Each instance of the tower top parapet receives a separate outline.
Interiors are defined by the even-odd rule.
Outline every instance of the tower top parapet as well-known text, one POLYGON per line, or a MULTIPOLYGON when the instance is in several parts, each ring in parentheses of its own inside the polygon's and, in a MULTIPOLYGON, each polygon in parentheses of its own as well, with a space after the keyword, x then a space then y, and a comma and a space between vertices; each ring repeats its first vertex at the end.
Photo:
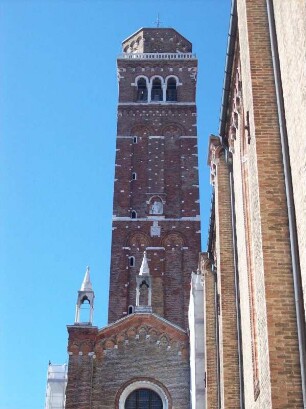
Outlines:
POLYGON ((192 53, 192 44, 184 37, 172 28, 164 28, 158 27, 156 28, 141 28, 122 42, 122 51, 125 53, 192 53))

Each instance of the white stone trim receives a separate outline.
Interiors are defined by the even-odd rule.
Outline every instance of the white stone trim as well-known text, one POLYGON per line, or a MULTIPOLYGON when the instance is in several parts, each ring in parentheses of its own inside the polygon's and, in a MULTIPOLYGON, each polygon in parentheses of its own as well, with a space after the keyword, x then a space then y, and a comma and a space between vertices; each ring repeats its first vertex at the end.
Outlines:
POLYGON ((165 79, 165 83, 167 84, 169 78, 174 78, 176 81, 176 86, 181 86, 182 84, 181 82, 180 84, 179 78, 175 75, 172 74, 168 75, 165 79))
MULTIPOLYGON (((185 106, 183 105, 190 106, 194 106, 197 104, 194 102, 185 102, 167 101, 154 101, 149 102, 152 104, 169 105, 176 105, 185 106)), ((148 102, 122 102, 118 103, 118 106, 141 105, 145 105, 148 106, 148 102)), ((150 107, 151 109, 151 106, 150 107)))
POLYGON ((163 404, 163 409, 168 409, 169 406, 168 399, 164 391, 161 387, 154 383, 146 380, 142 380, 144 381, 137 381, 127 386, 122 393, 119 400, 119 409, 124 409, 125 407, 125 402, 128 396, 134 391, 138 389, 143 389, 141 388, 149 389, 155 392, 159 395, 162 400, 163 404))
POLYGON ((146 247, 146 250, 165 250, 165 247, 146 247))
POLYGON ((121 53, 118 57, 118 59, 134 59, 138 60, 149 59, 159 59, 184 60, 197 59, 196 54, 192 53, 121 53))
POLYGON ((113 215, 112 221, 130 221, 134 222, 145 221, 156 221, 154 220, 162 221, 166 221, 164 222, 171 221, 200 221, 200 217, 201 216, 197 215, 193 217, 169 218, 164 218, 164 216, 160 218, 157 216, 149 216, 145 218, 137 218, 133 219, 129 217, 122 217, 113 215))
POLYGON ((165 139, 165 136, 149 136, 149 139, 165 139))

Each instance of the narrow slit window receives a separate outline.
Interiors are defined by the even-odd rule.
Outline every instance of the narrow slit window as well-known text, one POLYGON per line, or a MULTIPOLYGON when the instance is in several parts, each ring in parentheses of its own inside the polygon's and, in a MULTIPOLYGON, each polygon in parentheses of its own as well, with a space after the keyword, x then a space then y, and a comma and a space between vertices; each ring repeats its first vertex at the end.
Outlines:
POLYGON ((134 308, 131 304, 128 308, 128 315, 129 315, 134 313, 134 308))
POLYGON ((135 257, 134 256, 130 256, 129 259, 129 266, 131 267, 135 267, 135 257))
POLYGON ((132 180, 137 180, 137 174, 138 173, 134 172, 132 174, 132 180))
POLYGON ((134 136, 133 139, 133 143, 136 144, 137 144, 138 140, 137 136, 134 136))
POLYGON ((176 102, 177 100, 177 88, 176 79, 172 77, 168 79, 167 84, 166 97, 166 101, 172 102, 176 102))
POLYGON ((132 219, 136 219, 137 217, 137 212, 134 210, 132 210, 131 213, 131 217, 132 219))

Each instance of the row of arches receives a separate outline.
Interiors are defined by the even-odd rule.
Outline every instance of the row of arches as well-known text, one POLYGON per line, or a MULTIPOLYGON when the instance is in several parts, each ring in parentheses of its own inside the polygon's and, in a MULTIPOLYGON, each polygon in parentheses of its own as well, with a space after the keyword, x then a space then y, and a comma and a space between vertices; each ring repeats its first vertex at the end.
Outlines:
POLYGON ((156 76, 149 78, 145 76, 140 76, 135 79, 135 84, 137 88, 136 98, 136 102, 177 102, 177 88, 180 84, 178 78, 175 76, 170 76, 165 79, 160 76, 156 76))
MULTIPOLYGON (((133 248, 134 247, 140 250, 142 255, 144 250, 151 245, 151 239, 149 235, 143 232, 135 232, 128 236, 124 244, 125 247, 129 247, 133 248)), ((167 232, 161 239, 161 243, 160 245, 166 248, 176 248, 174 247, 180 248, 188 246, 187 240, 185 236, 180 232, 167 232)))

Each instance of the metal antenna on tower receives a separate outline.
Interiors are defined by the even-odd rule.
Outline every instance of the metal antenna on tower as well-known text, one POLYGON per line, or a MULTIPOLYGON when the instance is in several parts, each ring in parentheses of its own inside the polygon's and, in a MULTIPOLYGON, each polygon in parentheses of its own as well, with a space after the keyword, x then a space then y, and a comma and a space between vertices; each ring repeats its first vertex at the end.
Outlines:
POLYGON ((159 28, 162 22, 161 23, 159 12, 157 15, 157 18, 155 22, 157 28, 159 28))

